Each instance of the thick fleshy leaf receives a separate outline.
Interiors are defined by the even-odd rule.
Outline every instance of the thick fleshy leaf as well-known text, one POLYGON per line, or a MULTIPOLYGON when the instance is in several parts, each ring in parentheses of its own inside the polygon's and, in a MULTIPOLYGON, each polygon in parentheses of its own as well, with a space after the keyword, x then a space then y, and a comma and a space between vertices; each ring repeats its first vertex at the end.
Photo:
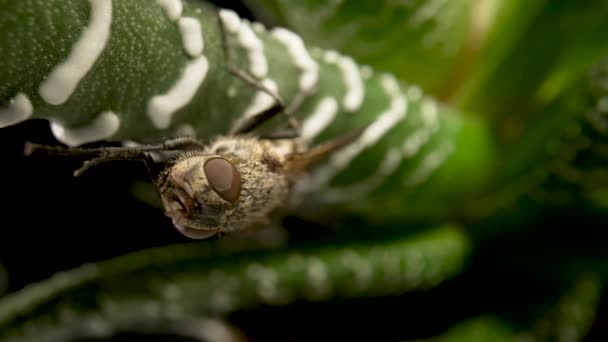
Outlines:
POLYGON ((601 278, 595 275, 580 275, 569 290, 547 311, 545 315, 536 322, 530 332, 538 341, 548 341, 552 340, 561 341, 567 340, 576 341, 582 341, 587 335, 590 328, 594 320, 604 282, 601 278))
POLYGON ((265 0, 248 2, 252 11, 269 22, 288 26, 300 34, 311 44, 348 53, 361 62, 394 73, 404 80, 421 85, 426 91, 447 101, 464 111, 497 118, 501 124, 505 119, 510 130, 518 124, 512 120, 526 120, 524 115, 550 101, 574 80, 595 58, 608 49, 608 44, 600 37, 608 28, 605 16, 606 3, 598 2, 592 4, 568 1, 523 0, 501 1, 490 0, 476 1, 384 1, 366 2, 319 0, 265 0))
POLYGON ((494 13, 494 5, 482 8, 480 14, 476 9, 476 1, 465 0, 447 1, 346 1, 312 0, 301 1, 293 0, 264 0, 262 1, 247 1, 251 10, 261 18, 271 23, 289 27, 302 36, 310 44, 328 49, 334 49, 353 56, 361 63, 368 64, 380 70, 392 72, 402 80, 419 85, 426 91, 436 94, 446 91, 453 85, 454 80, 460 77, 463 66, 467 64, 467 56, 474 45, 483 37, 487 23, 477 19, 490 20, 494 13))
MULTIPOLYGON (((0 122, 7 126, 24 119, 38 118, 50 120, 53 133, 64 144, 77 145, 104 140, 150 142, 176 135, 193 134, 206 141, 224 133, 243 119, 275 103, 270 96, 229 73, 226 57, 220 43, 220 26, 215 11, 203 2, 182 1, 183 8, 165 8, 153 1, 97 2, 92 6, 85 2, 28 0, 0 3, 0 52, 0 99, 5 105, 0 114, 0 122)), ((289 104, 298 96, 309 95, 296 113, 303 126, 303 139, 316 144, 371 124, 364 134, 349 148, 339 152, 316 170, 304 190, 312 193, 314 200, 304 202, 326 207, 335 206, 370 217, 381 213, 381 220, 400 220, 409 216, 412 220, 438 220, 479 190, 493 156, 491 139, 483 122, 466 118, 425 95, 419 86, 402 83, 393 75, 360 66, 352 58, 330 50, 309 49, 300 37, 282 27, 267 31, 261 25, 242 20, 232 11, 223 11, 221 17, 232 55, 241 69, 248 72, 268 88, 274 90, 289 104), (353 199, 360 200, 364 208, 354 207, 353 199), (401 201, 412 203, 404 213, 401 201)), ((285 114, 258 131, 267 131, 286 127, 285 114)))
POLYGON ((539 1, 509 1, 502 21, 496 24, 495 30, 488 36, 487 43, 480 51, 476 67, 472 69, 470 75, 450 101, 460 108, 495 118, 503 139, 513 138, 526 124, 528 117, 551 101, 574 82, 596 59, 608 50, 608 45, 602 35, 608 28, 606 17, 607 3, 603 1, 588 3, 564 0, 554 1, 537 0, 539 1))
POLYGON ((545 203, 566 204, 590 197, 595 197, 594 192, 608 186, 608 179, 605 168, 606 163, 607 125, 604 113, 608 112, 608 89, 606 81, 608 77, 608 58, 602 57, 590 68, 587 73, 566 89, 546 108, 537 114, 537 118, 530 121, 520 139, 510 146, 506 146, 503 160, 500 167, 498 187, 504 189, 503 197, 512 198, 525 194, 531 195, 534 199, 545 203))
POLYGON ((379 242, 370 241, 342 247, 323 247, 269 251, 259 247, 245 247, 229 240, 213 243, 197 243, 145 251, 60 274, 44 282, 33 285, 0 301, 0 337, 13 341, 63 341, 68 338, 111 334, 114 330, 143 328, 152 326, 174 328, 175 324, 193 317, 218 316, 264 304, 279 306, 299 301, 315 302, 343 298, 396 295, 420 289, 433 287, 458 273, 464 266, 471 247, 467 236, 458 228, 448 226, 432 229, 414 236, 379 242))
POLYGON ((408 342, 490 342, 513 341, 516 337, 512 327, 496 318, 490 317, 482 317, 464 321, 452 327, 446 332, 439 336, 432 338, 421 340, 413 340, 408 342))
POLYGON ((587 334, 594 317, 594 313, 597 307, 602 284, 598 277, 590 276, 581 276, 557 301, 550 304, 531 327, 523 327, 496 316, 479 317, 462 321, 456 324, 439 336, 427 339, 413 340, 408 342, 468 342, 523 341, 527 340, 542 341, 582 341, 587 334))

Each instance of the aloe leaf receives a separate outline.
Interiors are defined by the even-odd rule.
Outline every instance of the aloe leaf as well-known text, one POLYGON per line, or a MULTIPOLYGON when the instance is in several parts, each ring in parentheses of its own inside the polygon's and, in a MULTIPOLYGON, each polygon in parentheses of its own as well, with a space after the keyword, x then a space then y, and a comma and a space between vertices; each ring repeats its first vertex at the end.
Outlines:
POLYGON ((300 301, 316 302, 339 298, 397 295, 420 289, 433 287, 458 273, 464 266, 470 251, 470 240, 460 229, 449 225, 428 230, 417 235, 378 242, 371 241, 343 246, 323 247, 283 250, 271 250, 249 244, 248 248, 229 240, 212 244, 206 242, 171 246, 153 250, 147 250, 63 273, 41 283, 34 284, 0 301, 0 335, 3 341, 50 340, 96 334, 96 328, 110 334, 116 329, 135 328, 139 325, 161 325, 187 317, 223 317, 228 313, 265 304, 278 306, 300 301))
POLYGON ((511 52, 530 24, 543 8, 545 1, 519 1, 471 0, 453 1, 427 0, 398 2, 384 1, 368 3, 322 0, 294 1, 279 0, 247 1, 252 11, 273 24, 289 26, 311 43, 326 48, 334 48, 352 55, 363 63, 394 73, 404 80, 418 84, 430 93, 471 109, 478 93, 486 86, 490 77, 511 52), (462 100, 462 96, 475 99, 469 102, 462 100))
POLYGON ((506 147, 497 182, 497 189, 504 189, 505 198, 515 198, 524 195, 542 203, 565 204, 597 197, 593 194, 608 185, 604 166, 606 161, 605 147, 606 143, 606 123, 604 114, 608 109, 608 89, 606 85, 608 65, 608 59, 604 57, 599 59, 589 68, 588 72, 567 88, 529 123, 521 138, 511 146, 506 147))
POLYGON ((498 317, 484 316, 465 320, 458 323, 437 337, 414 341, 419 342, 444 342, 469 341, 473 342, 500 341, 582 341, 587 334, 595 315, 602 283, 596 276, 581 276, 575 283, 557 302, 552 304, 531 327, 523 329, 498 317))
POLYGON ((494 117, 503 126, 505 137, 514 134, 508 131, 518 127, 530 112, 551 101, 599 56, 608 46, 600 37, 606 30, 605 4, 601 1, 591 5, 568 1, 496 1, 492 0, 472 1, 410 1, 406 2, 384 1, 371 3, 323 0, 293 1, 281 0, 247 1, 252 11, 273 24, 286 25, 301 35, 310 43, 326 48, 334 48, 351 55, 361 62, 394 73, 402 79, 420 85, 430 93, 469 113, 494 117))
MULTIPOLYGON (((353 56, 361 63, 368 64, 378 69, 391 72, 401 79, 421 86, 425 91, 438 95, 458 77, 473 40, 479 39, 485 28, 474 26, 475 8, 477 1, 464 0, 452 1, 384 1, 366 2, 315 0, 299 1, 277 0, 265 0, 263 1, 247 1, 251 10, 261 18, 270 23, 289 27, 299 34, 309 43, 327 49, 335 49, 353 56)), ((486 10, 493 12, 491 5, 486 10)), ((482 15, 492 16, 491 12, 482 15)))
MULTIPOLYGON (((143 142, 158 141, 169 136, 190 134, 207 141, 227 132, 239 120, 271 105, 273 99, 227 71, 226 57, 220 43, 219 26, 215 10, 203 1, 167 2, 183 4, 181 11, 174 13, 151 1, 105 2, 88 2, 27 0, 0 3, 0 100, 5 106, 0 112, 0 120, 5 126, 24 119, 48 119, 55 137, 64 144, 77 145, 106 140, 143 142), (79 54, 80 44, 93 44, 87 40, 90 31, 99 46, 83 46, 97 49, 98 56, 87 59, 79 54), (190 45, 202 42, 203 49, 192 53, 190 45), (194 27, 185 33, 183 26, 194 27), (88 62, 91 68, 81 67, 88 62)), ((278 93, 288 105, 297 96, 309 94, 296 114, 303 124, 303 139, 318 143, 373 123, 362 137, 348 150, 335 156, 316 171, 304 192, 311 193, 315 200, 309 202, 372 216, 382 210, 385 219, 438 220, 482 188, 489 165, 493 159, 491 137, 483 121, 467 118, 425 94, 419 86, 401 82, 394 75, 361 66, 352 58, 334 51, 309 48, 301 38, 283 28, 265 29, 261 24, 244 21, 231 11, 223 11, 221 18, 227 33, 230 52, 238 66, 278 93), (415 202, 406 213, 402 211, 401 200, 415 202), (361 198, 365 208, 357 208, 352 198, 361 198), (443 199, 440 204, 435 199, 438 195, 443 199)), ((284 115, 258 131, 278 129, 287 123, 284 115)))
MULTIPOLYGON (((490 215, 500 210, 529 205, 579 205, 591 204, 601 209, 605 190, 608 180, 605 168, 606 122, 604 113, 608 112, 608 89, 607 82, 608 58, 604 55, 598 59, 582 74, 541 110, 531 117, 514 142, 501 146, 498 152, 502 157, 494 166, 494 172, 488 192, 468 204, 472 215, 490 215)), ((527 207, 527 214, 533 214, 533 207, 527 207)))
POLYGON ((478 317, 480 318, 469 319, 459 323, 452 327, 447 331, 436 337, 418 340, 411 340, 410 342, 470 342, 489 342, 512 341, 516 340, 516 334, 513 328, 499 319, 492 317, 478 317))
POLYGON ((601 278, 595 275, 580 275, 571 288, 547 311, 545 315, 536 322, 530 333, 538 340, 553 340, 562 341, 566 340, 577 341, 583 340, 588 333, 592 323, 595 319, 596 312, 600 297, 600 293, 603 288, 604 283, 601 278))
MULTIPOLYGON (((489 316, 483 316, 465 320, 456 324, 445 332, 436 337, 414 341, 419 342, 444 342, 469 341, 473 342, 500 341, 583 341, 589 330, 595 318, 595 314, 604 282, 599 277, 587 274, 578 276, 576 280, 557 300, 544 307, 538 318, 528 327, 519 326, 499 317, 489 316)), ((529 316, 528 312, 522 316, 529 316)))
POLYGON ((526 120, 536 111, 551 102, 565 89, 570 87, 578 78, 600 56, 608 51, 608 45, 600 36, 608 29, 606 18, 606 2, 596 2, 590 4, 568 1, 544 1, 523 1, 505 11, 505 20, 496 25, 494 32, 488 35, 487 44, 479 51, 478 67, 474 68, 466 81, 450 101, 464 110, 492 117, 497 121, 498 130, 504 139, 514 139, 519 131, 526 126, 526 120))

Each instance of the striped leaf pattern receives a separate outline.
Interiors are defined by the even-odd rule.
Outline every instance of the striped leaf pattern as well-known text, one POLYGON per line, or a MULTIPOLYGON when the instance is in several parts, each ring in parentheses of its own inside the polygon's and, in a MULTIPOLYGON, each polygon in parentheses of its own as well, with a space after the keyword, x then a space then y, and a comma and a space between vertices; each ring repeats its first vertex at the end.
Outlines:
POLYGON ((165 247, 125 256, 99 264, 87 265, 63 274, 58 274, 45 282, 33 285, 16 295, 7 297, 0 305, 0 337, 4 341, 62 341, 68 338, 103 336, 125 329, 157 329, 177 333, 182 332, 177 323, 198 317, 214 317, 264 304, 276 306, 301 301, 317 302, 337 298, 368 297, 403 293, 432 287, 459 272, 470 251, 470 242, 460 229, 452 226, 443 226, 418 235, 384 242, 362 243, 343 247, 308 248, 278 253, 262 246, 244 246, 228 240, 218 242, 165 247))
MULTIPOLYGON (((188 134, 207 140, 226 132, 239 121, 271 106, 274 102, 270 96, 227 72, 226 58, 222 50, 216 11, 203 3, 192 1, 30 1, 2 2, 0 48, 11 53, 0 60, 0 98, 4 105, 0 113, 0 125, 7 126, 27 119, 41 118, 50 120, 52 132, 60 142, 73 146, 103 140, 150 142, 173 136, 188 134)), ((370 125, 357 141, 334 155, 301 185, 302 193, 315 199, 303 202, 340 207, 370 217, 383 207, 383 219, 408 217, 435 217, 444 213, 456 199, 460 200, 480 183, 489 154, 486 134, 484 126, 441 106, 418 86, 405 84, 389 73, 381 73, 333 50, 310 48, 293 32, 280 27, 268 31, 260 24, 241 19, 233 11, 221 10, 219 18, 227 33, 230 52, 239 68, 247 71, 268 89, 279 94, 289 105, 299 96, 305 99, 296 114, 302 125, 302 140, 314 144, 364 126, 370 125), (432 199, 438 194, 424 187, 432 178, 444 186, 433 186, 449 194, 439 203, 432 199), (417 203, 404 213, 401 201, 417 203), (354 197, 363 207, 356 208, 350 203, 354 197), (476 141, 462 143, 463 134, 476 141), (456 183, 453 174, 465 170, 470 172, 461 173, 456 183)), ((281 128, 286 123, 284 116, 265 126, 265 130, 281 128)))

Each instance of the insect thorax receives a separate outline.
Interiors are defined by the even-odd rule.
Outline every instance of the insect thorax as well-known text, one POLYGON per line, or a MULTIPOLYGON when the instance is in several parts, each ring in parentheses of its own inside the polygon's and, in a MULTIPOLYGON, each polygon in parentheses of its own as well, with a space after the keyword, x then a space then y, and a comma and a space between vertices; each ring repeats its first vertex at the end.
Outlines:
MULTIPOLYGON (((187 219, 183 213, 169 214, 177 225, 183 225, 199 231, 208 231, 227 232, 244 230, 257 224, 264 225, 272 213, 281 208, 288 202, 293 181, 284 168, 286 160, 290 154, 302 148, 296 140, 280 141, 241 137, 219 137, 203 150, 186 153, 179 157, 167 170, 158 182, 161 193, 165 199, 175 196, 175 189, 184 189, 191 201, 182 206, 188 209, 187 219), (231 163, 238 172, 240 179, 240 194, 237 200, 231 203, 212 190, 212 185, 202 169, 206 161, 215 157, 220 157, 231 163)), ((172 208, 165 201, 165 210, 172 208)))
POLYGON ((226 231, 258 223, 264 224, 272 212, 286 204, 290 193, 292 182, 284 170, 286 157, 299 148, 295 141, 280 141, 260 140, 252 138, 219 137, 210 147, 210 153, 232 157, 235 165, 241 173, 242 181, 241 197, 237 208, 230 217, 230 226, 226 227, 226 231))

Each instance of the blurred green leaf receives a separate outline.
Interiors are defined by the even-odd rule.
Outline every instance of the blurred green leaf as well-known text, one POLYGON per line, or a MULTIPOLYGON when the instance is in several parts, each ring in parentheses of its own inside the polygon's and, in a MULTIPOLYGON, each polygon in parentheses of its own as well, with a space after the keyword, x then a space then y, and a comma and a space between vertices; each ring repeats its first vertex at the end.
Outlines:
POLYGON ((208 315, 223 316, 231 312, 264 304, 283 305, 297 301, 325 301, 338 298, 396 295, 420 289, 433 287, 456 274, 465 266, 471 248, 469 238, 457 227, 445 226, 426 231, 415 236, 386 240, 363 242, 341 247, 329 246, 302 249, 274 250, 235 240, 196 243, 144 251, 63 273, 41 283, 33 285, 0 301, 0 337, 14 341, 44 340, 55 335, 75 337, 95 333, 91 326, 95 320, 109 333, 115 329, 132 327, 138 324, 162 324, 168 320, 208 315))
POLYGON ((311 45, 340 51, 353 56, 361 63, 371 65, 379 70, 391 72, 407 82, 420 85, 425 91, 435 94, 444 90, 449 84, 451 79, 459 76, 460 63, 464 63, 473 26, 472 20, 475 1, 466 0, 444 1, 341 1, 319 0, 294 1, 284 0, 252 0, 247 2, 252 10, 261 18, 273 24, 289 27, 300 35, 311 45))
POLYGON ((579 341, 583 340, 595 318, 595 314, 598 304, 601 291, 603 287, 603 282, 599 277, 590 275, 581 275, 574 284, 544 316, 536 322, 531 332, 537 341, 579 341))
POLYGON ((487 342, 516 341, 516 335, 508 325, 498 319, 490 317, 480 317, 459 323, 440 336, 433 338, 422 340, 410 341, 413 342, 487 342))
POLYGON ((499 167, 497 187, 511 193, 512 198, 525 194, 541 202, 559 204, 573 203, 592 197, 592 193, 608 184, 608 178, 605 167, 608 155, 605 151, 608 124, 604 115, 608 110, 608 58, 604 57, 596 62, 587 73, 561 92, 555 100, 529 121, 521 137, 513 144, 504 147, 504 157, 499 167))
POLYGON ((497 119, 503 140, 513 138, 519 130, 526 126, 525 121, 531 113, 551 101, 574 82, 596 59, 608 50, 608 45, 602 35, 608 28, 606 17, 608 2, 600 1, 590 3, 565 0, 553 1, 536 0, 538 1, 509 1, 504 13, 502 21, 496 23, 495 28, 480 51, 475 68, 471 68, 471 73, 451 101, 459 108, 497 119))

